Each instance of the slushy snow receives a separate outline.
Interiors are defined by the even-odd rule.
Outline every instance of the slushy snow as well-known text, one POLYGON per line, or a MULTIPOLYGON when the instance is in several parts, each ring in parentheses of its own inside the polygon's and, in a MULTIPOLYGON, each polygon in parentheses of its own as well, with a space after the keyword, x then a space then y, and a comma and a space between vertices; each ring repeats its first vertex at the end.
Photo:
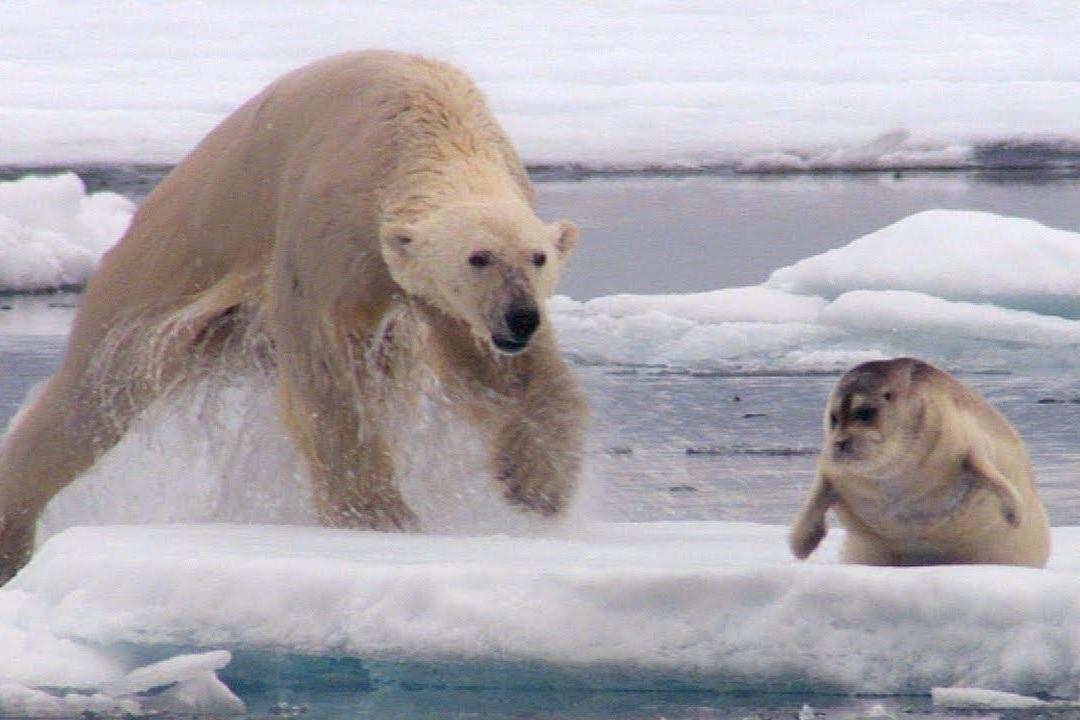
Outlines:
MULTIPOLYGON (((0 715, 37 718, 108 717, 166 714, 235 715, 246 710, 243 701, 218 679, 216 672, 229 664, 232 656, 225 650, 177 655, 166 660, 139 667, 122 674, 116 670, 119 664, 105 652, 89 650, 90 662, 107 669, 106 677, 116 677, 102 681, 100 669, 85 675, 69 674, 68 684, 58 686, 36 674, 44 666, 46 678, 52 664, 61 665, 72 660, 70 653, 56 653, 55 644, 47 633, 27 633, 29 641, 50 646, 53 653, 46 658, 22 655, 18 646, 9 648, 12 668, 0 667, 0 715)), ((86 659, 77 655, 74 662, 81 662, 86 659)))
POLYGON ((1015 2, 945 3, 864 3, 856 11, 839 1, 794 4, 780 0, 661 3, 504 0, 449 9, 441 2, 346 3, 323 0, 302 3, 177 0, 166 5, 128 0, 58 3, 41 0, 5 0, 0 40, 0 164, 149 161, 176 162, 222 118, 282 73, 336 52, 375 47, 425 53, 454 63, 473 75, 526 162, 626 167, 724 165, 746 169, 811 169, 845 167, 953 167, 985 162, 997 147, 1007 164, 1011 142, 1076 154, 1080 140, 1080 56, 1074 51, 1080 23, 1073 0, 1046 0, 1018 11, 1015 2))

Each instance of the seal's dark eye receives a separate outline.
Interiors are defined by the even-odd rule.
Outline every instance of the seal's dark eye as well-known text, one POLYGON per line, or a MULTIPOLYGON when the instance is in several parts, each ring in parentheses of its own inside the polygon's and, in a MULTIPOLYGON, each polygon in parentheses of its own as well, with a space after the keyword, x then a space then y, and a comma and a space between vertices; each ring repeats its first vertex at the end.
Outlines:
POLYGON ((883 395, 884 400, 888 401, 892 401, 893 396, 892 392, 886 391, 883 395))
POLYGON ((829 422, 830 428, 835 428, 838 424, 838 418, 836 413, 830 413, 829 418, 829 422))
POLYGON ((539 268, 545 265, 547 258, 545 252, 535 252, 532 256, 532 261, 533 265, 539 268))
POLYGON ((873 422, 877 415, 877 409, 869 406, 862 406, 853 413, 854 417, 859 421, 866 424, 873 422))
POLYGON ((477 251, 469 255, 468 262, 474 267, 481 268, 489 265, 492 261, 492 254, 488 251, 477 251))

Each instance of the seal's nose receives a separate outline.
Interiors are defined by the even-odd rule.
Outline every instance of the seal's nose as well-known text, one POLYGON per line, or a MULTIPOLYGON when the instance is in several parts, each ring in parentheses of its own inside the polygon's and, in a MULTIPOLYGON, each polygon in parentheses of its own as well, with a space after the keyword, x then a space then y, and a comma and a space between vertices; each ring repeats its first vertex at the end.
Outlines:
POLYGON ((533 335, 540 323, 540 315, 538 309, 530 304, 512 305, 504 317, 507 327, 517 341, 526 341, 533 335))

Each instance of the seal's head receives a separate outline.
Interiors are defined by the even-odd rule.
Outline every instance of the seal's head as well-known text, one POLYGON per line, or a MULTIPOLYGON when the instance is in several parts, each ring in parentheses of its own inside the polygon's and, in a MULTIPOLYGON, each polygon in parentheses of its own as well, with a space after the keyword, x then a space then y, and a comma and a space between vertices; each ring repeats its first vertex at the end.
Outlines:
POLYGON ((825 444, 821 457, 828 462, 840 465, 854 463, 879 465, 897 462, 922 430, 926 410, 919 387, 920 381, 934 371, 933 367, 913 358, 898 358, 890 360, 865 362, 850 370, 841 377, 830 395, 824 416, 825 444))

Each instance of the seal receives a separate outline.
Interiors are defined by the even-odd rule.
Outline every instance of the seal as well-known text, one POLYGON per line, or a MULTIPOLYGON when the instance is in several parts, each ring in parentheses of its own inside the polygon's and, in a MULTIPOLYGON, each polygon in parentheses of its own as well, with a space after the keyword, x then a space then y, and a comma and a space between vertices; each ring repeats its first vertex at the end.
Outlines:
POLYGON ((873 565, 1002 564, 1045 567, 1050 551, 1048 520, 1033 483, 1030 463, 1023 442, 1011 424, 982 397, 944 371, 915 358, 898 358, 860 364, 843 375, 831 392, 824 415, 825 442, 818 458, 816 478, 790 529, 789 545, 796 558, 806 559, 826 535, 826 512, 832 507, 847 532, 841 552, 843 562, 873 565))

